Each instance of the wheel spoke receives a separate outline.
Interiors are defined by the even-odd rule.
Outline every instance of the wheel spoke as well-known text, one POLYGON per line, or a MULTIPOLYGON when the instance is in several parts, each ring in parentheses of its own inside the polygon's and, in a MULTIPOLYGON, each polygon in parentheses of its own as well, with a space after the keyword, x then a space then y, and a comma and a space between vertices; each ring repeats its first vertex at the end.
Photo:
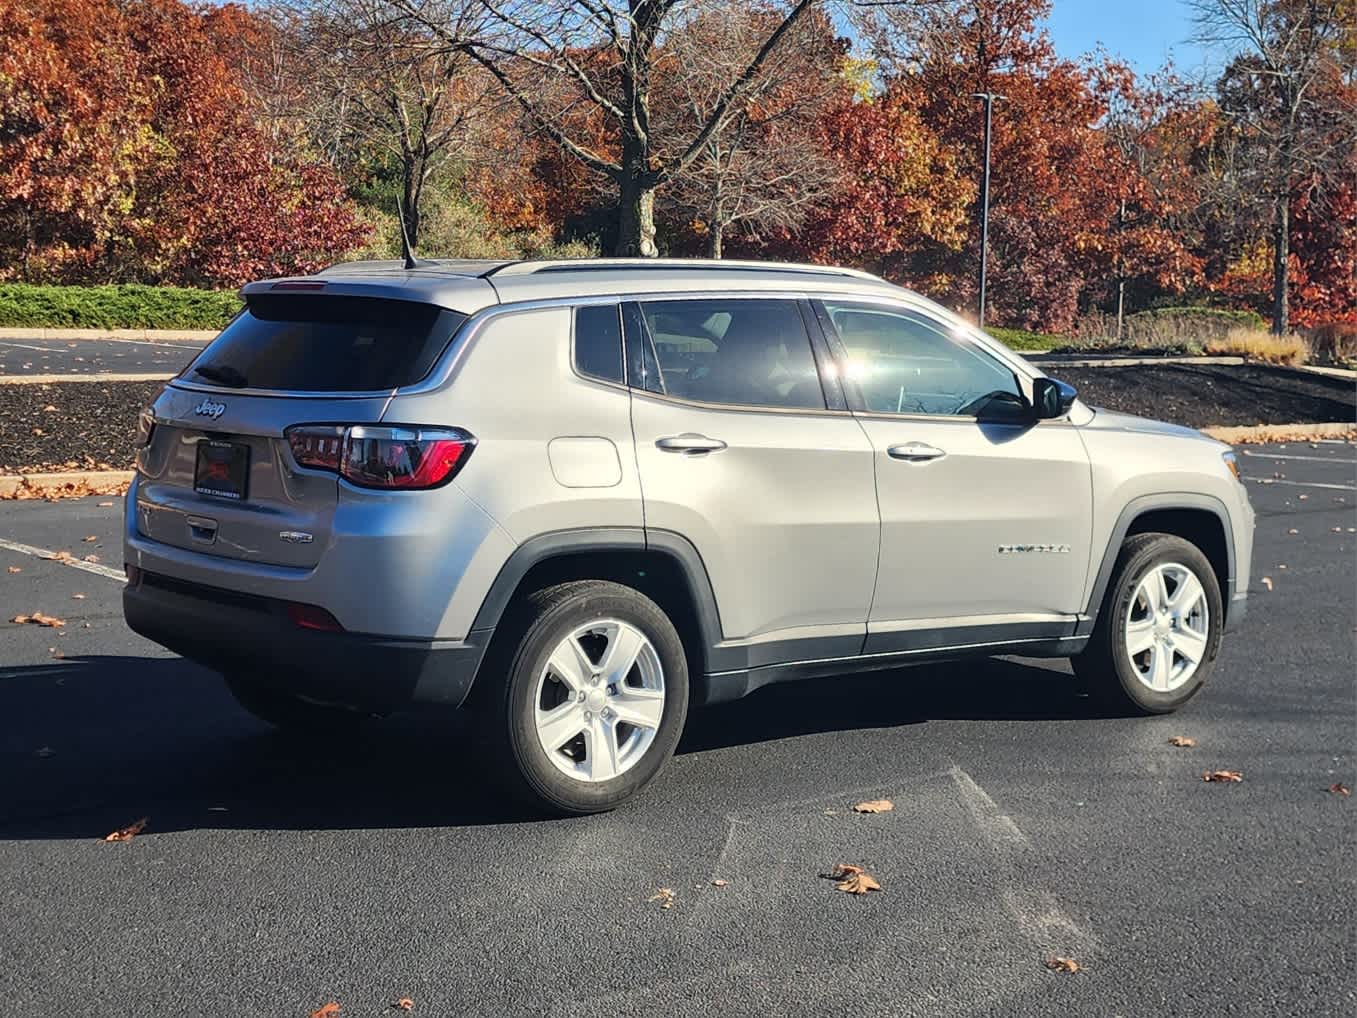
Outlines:
POLYGON ((1203 586, 1192 571, 1186 571, 1168 606, 1171 611, 1179 615, 1186 615, 1204 594, 1203 586))
POLYGON ((1151 598, 1151 611, 1158 611, 1166 607, 1170 601, 1167 589, 1166 574, 1165 567, 1155 568, 1152 579, 1152 585, 1153 594, 1151 598))
POLYGON ((1157 691, 1167 691, 1170 679, 1172 655, 1162 644, 1156 643, 1151 652, 1149 675, 1151 687, 1157 691))
POLYGON ((574 693, 586 688, 593 665, 577 637, 572 636, 561 642, 548 660, 548 669, 574 693))
POLYGON ((664 694, 659 691, 622 685, 617 687, 617 695, 610 701, 610 705, 616 713, 618 720, 643 729, 657 729, 662 718, 664 706, 664 694))
POLYGON ((538 711, 536 719, 537 730, 542 744, 550 753, 558 750, 587 727, 580 704, 573 701, 568 701, 548 711, 538 711))
POLYGON ((619 771, 618 751, 615 725, 597 718, 590 723, 585 733, 586 749, 585 766, 590 779, 594 781, 604 781, 615 777, 619 771))
POLYGON ((1193 666, 1198 665, 1202 661, 1206 653, 1207 639, 1205 635, 1186 627, 1175 631, 1173 635, 1173 646, 1175 651, 1193 666))
POLYGON ((1126 645, 1128 653, 1133 657, 1142 653, 1154 644, 1154 625, 1152 617, 1141 620, 1128 622, 1126 628, 1126 645))
POLYGON ((608 642, 600 667, 605 683, 621 687, 634 666, 645 644, 645 639, 639 631, 625 624, 619 624, 609 633, 608 642))

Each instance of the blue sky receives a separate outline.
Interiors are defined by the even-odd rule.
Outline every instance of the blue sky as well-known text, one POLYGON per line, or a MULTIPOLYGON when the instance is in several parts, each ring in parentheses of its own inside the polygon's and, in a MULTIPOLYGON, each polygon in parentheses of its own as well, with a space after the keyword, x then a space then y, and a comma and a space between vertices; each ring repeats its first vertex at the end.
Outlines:
POLYGON ((1125 59, 1140 73, 1149 73, 1160 67, 1171 55, 1179 72, 1188 75, 1199 70, 1208 58, 1201 48, 1190 41, 1195 29, 1192 10, 1184 0, 1053 0, 1053 10, 1046 24, 1059 55, 1073 58, 1091 51, 1100 44, 1112 55, 1125 59))

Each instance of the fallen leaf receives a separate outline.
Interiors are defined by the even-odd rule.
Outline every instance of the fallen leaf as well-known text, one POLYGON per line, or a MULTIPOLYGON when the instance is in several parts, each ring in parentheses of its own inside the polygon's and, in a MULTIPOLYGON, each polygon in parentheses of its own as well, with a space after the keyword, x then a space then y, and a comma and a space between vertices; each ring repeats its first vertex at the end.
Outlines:
POLYGON ((711 881, 712 886, 720 888, 728 886, 728 881, 723 879, 716 879, 711 881))
POLYGON ((51 556, 53 560, 64 562, 72 561, 75 558, 69 550, 59 550, 51 556))
POLYGON ((21 567, 13 566, 8 566, 7 571, 11 574, 16 574, 22 572, 21 567))
POLYGON ((1309 498, 1308 494, 1300 494, 1298 497, 1299 500, 1303 501, 1309 498))
POLYGON ((879 799, 875 800, 870 800, 857 803, 852 808, 854 812, 872 814, 888 812, 894 810, 894 803, 887 799, 879 799))
POLYGON ((1195 739, 1187 736, 1174 736, 1168 739, 1168 744, 1176 747, 1189 748, 1196 746, 1195 739))
POLYGON ((391 1003, 391 1008, 395 1010, 405 1011, 407 1012, 412 1010, 414 1005, 413 1000, 409 998, 401 998, 391 1003))
POLYGON ((54 628, 58 628, 66 625, 66 621, 60 618, 47 615, 41 612, 36 612, 29 615, 17 615, 10 620, 15 624, 30 624, 54 628))
POLYGON ((144 830, 147 824, 147 818, 143 817, 134 823, 105 836, 103 840, 107 842, 121 842, 130 841, 144 830))
POLYGON ((1326 790, 1332 794, 1343 796, 1350 796, 1350 789, 1342 783, 1335 783, 1326 790))
POLYGON ((1047 959, 1043 964, 1049 970, 1067 973, 1076 973, 1080 971, 1080 965, 1072 958, 1058 956, 1047 959))
POLYGON ((1339 533, 1343 533, 1343 527, 1333 527, 1330 532, 1339 533))
POLYGON ((85 543, 92 543, 98 540, 97 535, 87 535, 81 540, 85 543))
POLYGON ((89 563, 98 563, 100 560, 99 556, 95 554, 90 554, 83 557, 82 561, 89 563))
POLYGON ((828 879, 834 880, 836 889, 849 893, 861 895, 873 891, 882 891, 880 884, 861 867, 848 864, 837 864, 830 873, 821 875, 828 879))
POLYGON ((96 507, 112 507, 116 504, 112 501, 103 501, 96 503, 96 507))
POLYGON ((1267 576, 1263 576, 1260 581, 1265 588, 1270 591, 1273 589, 1273 582, 1271 578, 1267 576))
POLYGON ((43 412, 53 412, 57 411, 56 406, 49 404, 43 408, 43 412))
POLYGON ((1299 533, 1298 528, 1291 528, 1288 530, 1288 534, 1295 535, 1299 533))
POLYGON ((86 599, 86 595, 83 593, 76 593, 72 595, 72 599, 79 600, 86 599))
POLYGON ((1242 772, 1229 770, 1217 770, 1203 773, 1202 780, 1207 782, 1230 783, 1235 783, 1242 782, 1243 778, 1242 772))
POLYGON ((339 1015, 341 1011, 341 1005, 337 1002, 331 1001, 312 1012, 309 1018, 334 1018, 339 1015))
POLYGON ((55 649, 51 649, 51 656, 56 659, 62 659, 65 657, 64 653, 55 649))
POLYGON ((647 900, 650 902, 658 902, 661 909, 667 910, 672 908, 675 902, 675 895, 671 888, 661 888, 647 900))

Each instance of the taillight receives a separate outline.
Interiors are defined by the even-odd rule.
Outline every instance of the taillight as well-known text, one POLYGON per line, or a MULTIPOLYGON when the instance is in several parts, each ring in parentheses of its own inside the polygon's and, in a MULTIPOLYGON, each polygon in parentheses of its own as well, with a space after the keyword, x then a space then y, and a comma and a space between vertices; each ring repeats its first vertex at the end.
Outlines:
POLYGON ((413 490, 433 488, 449 482, 465 463, 475 445, 475 438, 461 429, 375 426, 338 426, 302 425, 287 429, 286 435, 294 457, 300 466, 336 472, 351 483, 361 487, 390 490, 413 490))
POLYGON ((138 416, 137 431, 139 448, 144 448, 150 445, 155 429, 155 422, 154 413, 149 407, 141 411, 138 416))

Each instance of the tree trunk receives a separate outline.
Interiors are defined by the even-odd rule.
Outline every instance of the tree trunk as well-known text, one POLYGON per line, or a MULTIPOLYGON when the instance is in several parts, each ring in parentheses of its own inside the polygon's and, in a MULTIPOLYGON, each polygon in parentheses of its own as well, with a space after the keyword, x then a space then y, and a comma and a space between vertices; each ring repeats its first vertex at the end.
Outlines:
POLYGON ((1273 270, 1273 310, 1272 333, 1279 336, 1287 333, 1289 327, 1289 185, 1278 197, 1276 207, 1273 270))
POLYGON ((708 241, 708 254, 710 258, 720 260, 723 256, 723 225, 718 221, 709 224, 708 241))
POLYGON ((403 165, 403 180, 402 184, 403 196, 402 214, 409 243, 412 252, 416 250, 420 223, 420 202, 422 189, 417 166, 411 161, 403 165))
POLYGON ((654 220, 654 188, 636 174, 626 176, 622 184, 618 214, 618 233, 615 248, 615 254, 622 257, 656 257, 658 252, 655 242, 656 230, 654 220))

